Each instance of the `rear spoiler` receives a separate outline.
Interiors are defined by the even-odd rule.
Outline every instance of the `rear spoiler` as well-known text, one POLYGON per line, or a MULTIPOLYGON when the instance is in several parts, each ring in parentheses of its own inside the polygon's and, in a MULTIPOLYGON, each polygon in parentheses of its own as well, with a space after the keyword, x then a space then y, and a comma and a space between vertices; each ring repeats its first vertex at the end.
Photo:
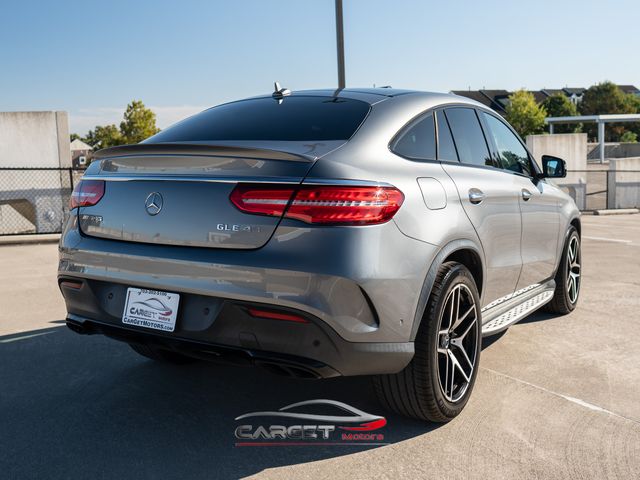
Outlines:
POLYGON ((170 143, 141 143, 138 144, 118 146, 100 150, 95 153, 93 159, 100 160, 110 158, 153 155, 179 155, 202 156, 235 157, 264 160, 302 161, 311 162, 317 158, 311 155, 297 154, 271 149, 222 145, 202 144, 170 143))

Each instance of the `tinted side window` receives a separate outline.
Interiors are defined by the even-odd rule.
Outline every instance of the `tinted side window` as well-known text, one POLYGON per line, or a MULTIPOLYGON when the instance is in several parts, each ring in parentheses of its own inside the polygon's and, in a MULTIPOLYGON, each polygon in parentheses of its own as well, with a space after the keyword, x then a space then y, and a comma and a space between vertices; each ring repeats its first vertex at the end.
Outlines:
POLYGON ((233 102, 208 109, 176 124, 147 139, 144 143, 169 142, 202 142, 222 140, 258 140, 303 141, 342 140, 350 139, 370 111, 370 104, 361 101, 337 97, 307 96, 292 95, 279 103, 272 98, 259 98, 233 102))
POLYGON ((435 134, 435 127, 433 115, 431 113, 421 118, 407 128, 394 142, 391 147, 392 151, 408 158, 421 159, 436 159, 435 134))
POLYGON ((436 114, 438 130, 438 160, 453 161, 458 161, 458 157, 450 130, 449 126, 445 117, 444 112, 440 110, 436 114))
POLYGON ((490 133, 498 150, 499 158, 502 168, 511 171, 531 176, 531 170, 528 153, 524 147, 518 139, 513 133, 503 122, 491 115, 483 112, 485 118, 489 128, 490 133))
POLYGON ((494 166, 487 147, 486 141, 476 114, 474 110, 469 108, 450 108, 445 111, 446 117, 450 126, 457 152, 461 162, 474 165, 483 165, 494 166))

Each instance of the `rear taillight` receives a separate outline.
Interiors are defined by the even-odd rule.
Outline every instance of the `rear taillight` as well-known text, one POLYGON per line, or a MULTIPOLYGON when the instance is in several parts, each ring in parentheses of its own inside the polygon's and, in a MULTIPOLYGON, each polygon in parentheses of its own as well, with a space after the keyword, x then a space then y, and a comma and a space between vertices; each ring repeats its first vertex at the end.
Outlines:
POLYGON ((392 218, 402 204, 404 197, 400 191, 393 187, 366 187, 315 186, 311 187, 302 187, 297 193, 293 201, 286 212, 286 217, 301 220, 308 223, 330 224, 334 223, 341 224, 364 225, 377 224, 386 222, 392 218))
POLYGON ((81 180, 75 187, 72 193, 70 201, 70 208, 83 207, 96 205, 104 195, 105 187, 105 182, 97 180, 81 180))
POLYGON ((234 205, 245 213, 282 216, 313 224, 366 225, 380 224, 389 221, 402 205, 404 198, 402 192, 394 187, 364 186, 301 186, 297 191, 291 187, 268 187, 257 185, 240 184, 234 188, 230 198, 234 205))
POLYGON ((230 196, 230 199, 237 208, 246 213, 267 215, 280 217, 286 208, 294 192, 294 188, 288 188, 272 187, 261 185, 244 185, 240 184, 235 187, 230 196))

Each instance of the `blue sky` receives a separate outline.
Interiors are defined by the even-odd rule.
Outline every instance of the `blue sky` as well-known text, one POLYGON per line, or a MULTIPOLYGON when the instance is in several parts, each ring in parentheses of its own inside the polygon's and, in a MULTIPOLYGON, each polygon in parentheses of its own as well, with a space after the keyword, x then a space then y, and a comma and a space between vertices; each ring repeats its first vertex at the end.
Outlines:
MULTIPOLYGON (((2 1, 0 17, 0 110, 68 110, 72 131, 83 133, 96 124, 118 122, 128 101, 139 98, 156 111, 161 128, 203 108, 228 100, 271 91, 273 79, 292 89, 336 86, 334 0, 251 0, 113 1, 105 0, 2 1)), ((481 1, 345 0, 346 86, 390 85, 401 88, 441 91, 456 89, 585 86, 607 79, 617 83, 640 85, 640 65, 637 60, 640 0, 589 1, 525 1, 485 0, 481 1)))

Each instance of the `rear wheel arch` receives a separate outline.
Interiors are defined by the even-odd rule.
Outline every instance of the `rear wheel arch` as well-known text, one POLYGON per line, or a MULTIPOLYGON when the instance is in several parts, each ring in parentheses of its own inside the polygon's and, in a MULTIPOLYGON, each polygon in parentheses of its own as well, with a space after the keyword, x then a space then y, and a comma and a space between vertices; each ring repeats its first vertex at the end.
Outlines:
POLYGON ((483 279, 482 261, 477 251, 469 248, 461 248, 463 249, 456 250, 446 257, 443 262, 454 261, 463 265, 468 268, 472 275, 479 293, 482 293, 483 279))
POLYGON ((419 296, 411 332, 410 340, 414 341, 416 337, 418 329, 424 316, 425 309, 435 281, 440 266, 446 262, 450 261, 454 261, 463 265, 469 269, 476 284, 480 298, 482 298, 482 289, 485 276, 484 264, 482 250, 472 240, 466 239, 458 239, 450 242, 443 246, 433 260, 423 283, 419 296))
POLYGON ((379 400, 387 409, 412 418, 446 423, 460 413, 470 397, 477 375, 481 346, 479 298, 472 274, 464 265, 454 261, 447 261, 439 266, 438 273, 424 314, 425 322, 421 324, 415 339, 415 355, 409 364, 401 371, 395 374, 380 375, 373 377, 375 392, 379 400))

